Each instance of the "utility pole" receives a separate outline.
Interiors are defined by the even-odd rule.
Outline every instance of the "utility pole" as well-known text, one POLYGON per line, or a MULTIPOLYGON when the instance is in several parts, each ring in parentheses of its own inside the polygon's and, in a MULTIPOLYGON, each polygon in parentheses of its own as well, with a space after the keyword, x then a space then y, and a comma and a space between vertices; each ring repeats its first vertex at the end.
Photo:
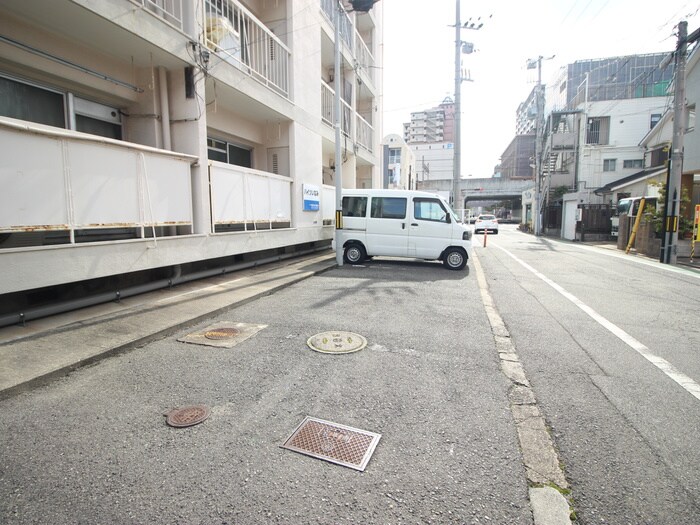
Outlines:
POLYGON ((454 106, 455 117, 453 171, 453 209, 458 210, 459 184, 461 169, 461 84, 462 80, 461 69, 461 35, 460 0, 456 0, 455 39, 455 108, 454 106))
POLYGON ((675 76, 673 134, 671 149, 671 168, 666 189, 666 205, 663 243, 662 250, 662 262, 669 264, 677 264, 678 227, 681 198, 681 186, 685 124, 685 66, 688 40, 687 35, 687 21, 681 21, 678 26, 678 40, 675 55, 675 76))
POLYGON ((535 236, 541 236, 541 202, 542 198, 541 191, 542 138, 543 130, 542 122, 543 118, 543 108, 541 92, 541 62, 543 57, 539 56, 537 60, 538 76, 535 93, 536 111, 536 153, 535 151, 536 179, 535 212, 533 217, 534 225, 534 232, 535 236))
MULTIPOLYGON (((463 203, 460 202, 458 207, 458 198, 461 201, 459 190, 461 175, 461 85, 464 80, 472 80, 463 78, 461 68, 461 54, 464 53, 468 54, 474 52, 473 44, 461 41, 461 33, 460 0, 456 0, 455 37, 455 112, 453 175, 453 207, 456 211, 463 208, 463 203)), ((464 29, 472 29, 476 30, 481 29, 484 23, 470 23, 469 21, 464 24, 464 29)))
MULTIPOLYGON (((542 60, 549 60, 555 57, 553 55, 545 59, 541 54, 536 60, 538 73, 537 83, 535 89, 536 121, 536 134, 535 171, 536 191, 535 196, 535 207, 533 215, 533 228, 535 236, 540 236, 541 232, 542 214, 541 216, 542 200, 541 188, 542 182, 542 150, 544 110, 544 104, 543 87, 541 79, 542 60)), ((533 69, 529 66, 534 63, 534 59, 528 62, 528 69, 533 69)))
POLYGON ((343 265, 343 252, 342 241, 340 233, 342 229, 342 165, 341 142, 341 121, 342 123, 340 92, 342 87, 341 82, 341 33, 340 28, 341 22, 341 18, 344 14, 344 10, 339 0, 336 1, 335 18, 335 40, 334 44, 335 48, 334 69, 334 106, 335 120, 334 124, 335 130, 335 184, 336 206, 336 215, 335 220, 336 226, 335 233, 336 261, 339 267, 343 265))
MULTIPOLYGON (((342 88, 341 77, 341 21, 345 11, 340 0, 335 0, 336 6, 334 20, 335 24, 334 39, 334 81, 335 145, 335 179, 336 213, 335 222, 336 228, 334 234, 336 246, 336 261, 339 267, 343 265, 343 247, 340 233, 342 229, 342 166, 341 131, 342 121, 340 92, 342 88)), ((378 0, 350 0, 353 12, 367 13, 378 0)))

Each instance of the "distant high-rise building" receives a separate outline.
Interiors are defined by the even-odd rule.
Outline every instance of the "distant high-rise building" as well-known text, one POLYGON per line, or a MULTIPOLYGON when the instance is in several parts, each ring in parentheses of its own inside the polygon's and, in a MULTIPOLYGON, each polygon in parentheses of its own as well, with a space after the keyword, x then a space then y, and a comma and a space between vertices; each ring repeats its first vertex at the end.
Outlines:
POLYGON ((450 97, 446 97, 439 106, 425 110, 411 113, 411 123, 404 123, 404 139, 407 144, 425 144, 430 143, 453 142, 455 126, 454 119, 454 102, 450 97))
POLYGON ((440 105, 426 110, 411 113, 411 123, 404 123, 404 139, 415 155, 416 163, 416 175, 418 184, 431 180, 441 180, 453 178, 454 154, 455 117, 454 101, 447 96, 440 105))

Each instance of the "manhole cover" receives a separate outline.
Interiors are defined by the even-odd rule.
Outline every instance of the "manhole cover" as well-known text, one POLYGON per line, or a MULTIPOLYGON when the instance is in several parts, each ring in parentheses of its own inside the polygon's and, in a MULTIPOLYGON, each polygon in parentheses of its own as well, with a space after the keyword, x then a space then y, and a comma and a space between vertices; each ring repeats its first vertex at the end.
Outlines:
POLYGON ((318 352, 327 353, 351 353, 361 350, 366 347, 367 341, 364 337, 356 333, 341 331, 330 331, 317 334, 307 340, 307 345, 312 349, 318 352))
POLYGON ((177 340, 182 342, 213 347, 228 348, 232 348, 252 337, 268 325, 262 325, 245 323, 219 322, 211 325, 203 329, 180 338, 177 340))
POLYGON ((166 422, 169 426, 176 427, 189 427, 200 423, 207 419, 210 414, 210 409, 203 405, 194 405, 175 409, 166 414, 166 422))
POLYGON ((358 470, 364 471, 381 437, 379 434, 310 417, 307 417, 281 447, 313 457, 358 470))
POLYGON ((216 329, 207 331, 203 334, 207 339, 214 340, 223 340, 232 338, 236 336, 240 333, 240 330, 230 327, 223 327, 216 329))

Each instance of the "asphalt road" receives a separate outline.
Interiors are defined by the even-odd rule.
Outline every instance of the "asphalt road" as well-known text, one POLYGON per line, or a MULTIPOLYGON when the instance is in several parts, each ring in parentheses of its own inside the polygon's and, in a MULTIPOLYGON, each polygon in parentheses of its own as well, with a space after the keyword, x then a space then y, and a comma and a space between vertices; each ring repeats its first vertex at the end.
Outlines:
POLYGON ((497 307, 508 328, 551 430, 572 491, 578 518, 581 524, 699 524, 700 500, 697 489, 700 484, 700 361, 697 357, 700 346, 700 274, 684 269, 679 270, 615 250, 602 251, 578 244, 549 241, 506 229, 497 236, 488 236, 487 245, 476 249, 497 307))
POLYGON ((512 385, 502 371, 498 349, 475 269, 481 266, 488 291, 544 415, 569 486, 578 524, 696 524, 700 509, 696 488, 700 483, 700 406, 697 313, 700 309, 700 275, 609 250, 536 238, 504 225, 500 235, 474 236, 474 257, 467 272, 450 272, 437 263, 378 258, 360 267, 343 266, 248 303, 175 334, 76 371, 45 386, 0 401, 0 524, 180 523, 185 524, 359 524, 490 523, 508 525, 533 523, 526 473, 508 393, 512 385), (307 415, 382 435, 364 473, 279 447, 307 415), (181 338, 222 322, 266 325, 259 333, 229 349, 179 342, 181 338), (356 353, 333 355, 311 351, 306 339, 330 329, 354 332, 367 338, 368 347, 356 353), (180 429, 166 427, 164 414, 173 408, 205 403, 212 415, 201 425, 180 429))
POLYGON ((499 367, 498 356, 473 271, 452 272, 435 263, 376 260, 363 267, 343 266, 237 308, 199 326, 78 371, 47 386, 0 402, 0 523, 148 523, 267 523, 320 524, 467 523, 532 524, 526 479, 507 394, 509 384, 499 367), (364 473, 279 448, 306 415, 381 434, 381 439, 364 473), (256 335, 230 349, 178 342, 178 338, 223 321, 268 325, 256 335), (327 330, 345 330, 363 335, 369 341, 366 349, 351 354, 331 355, 311 351, 306 344, 308 337, 327 330), (211 417, 199 426, 182 429, 166 427, 163 414, 174 407, 201 403, 211 407, 211 417))

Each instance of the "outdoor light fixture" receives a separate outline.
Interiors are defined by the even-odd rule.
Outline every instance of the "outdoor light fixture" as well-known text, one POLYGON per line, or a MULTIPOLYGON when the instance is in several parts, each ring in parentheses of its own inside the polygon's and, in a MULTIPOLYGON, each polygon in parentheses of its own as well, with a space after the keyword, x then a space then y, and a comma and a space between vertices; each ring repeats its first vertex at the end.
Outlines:
POLYGON ((354 11, 363 12, 368 12, 378 0, 351 0, 350 2, 354 11))

